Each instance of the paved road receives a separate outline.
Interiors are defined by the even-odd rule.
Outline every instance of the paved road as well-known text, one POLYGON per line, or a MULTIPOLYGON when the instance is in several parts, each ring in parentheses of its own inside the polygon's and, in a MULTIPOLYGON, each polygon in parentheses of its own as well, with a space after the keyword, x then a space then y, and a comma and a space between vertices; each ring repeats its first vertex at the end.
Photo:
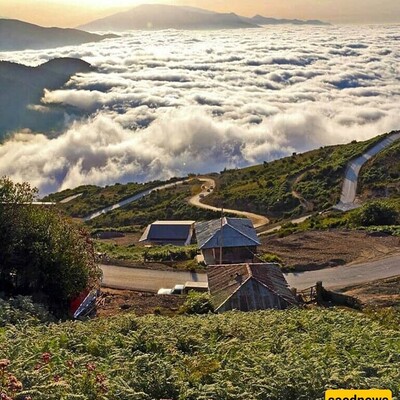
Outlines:
MULTIPOLYGON (((362 264, 341 266, 322 270, 297 273, 291 273, 285 274, 287 280, 290 286, 295 287, 300 290, 313 286, 318 281, 322 281, 325 287, 340 287, 367 282, 394 276, 400 275, 400 254, 371 262, 362 264)), ((203 273, 179 272, 162 271, 141 269, 128 268, 105 265, 100 265, 103 272, 103 284, 106 286, 121 289, 126 289, 148 291, 156 292, 160 287, 171 288, 176 284, 183 284, 188 281, 196 281, 203 282, 207 281, 207 276, 203 273)))
POLYGON ((64 204, 65 204, 72 201, 73 200, 83 195, 83 193, 78 193, 80 194, 73 195, 66 198, 60 201, 59 203, 64 204))
POLYGON ((315 285, 317 281, 322 281, 325 287, 342 287, 350 285, 358 284, 400 275, 400 254, 367 263, 341 266, 315 271, 311 271, 299 273, 293 273, 285 274, 287 280, 290 286, 295 287, 301 290, 315 285))
POLYGON ((366 153, 350 162, 346 170, 345 177, 343 185, 341 198, 339 203, 334 207, 339 210, 346 211, 359 207, 355 202, 356 197, 358 176, 362 166, 371 158, 400 138, 400 132, 388 136, 370 149, 366 153))
POLYGON ((109 287, 119 289, 128 289, 132 290, 157 292, 161 288, 171 288, 178 284, 184 284, 188 281, 201 282, 206 282, 207 278, 206 274, 202 274, 187 272, 162 271, 154 270, 129 268, 107 265, 99 265, 103 272, 103 285, 109 287))
POLYGON ((88 221, 98 217, 104 214, 115 210, 125 206, 146 196, 157 190, 162 190, 174 187, 174 186, 182 184, 188 180, 178 181, 173 183, 162 185, 139 193, 131 197, 121 201, 115 204, 93 213, 82 219, 85 221, 88 221))
MULTIPOLYGON (((215 181, 210 178, 197 178, 201 181, 204 182, 203 186, 203 191, 199 194, 192 197, 188 203, 199 208, 220 212, 221 208, 214 207, 201 202, 201 199, 207 196, 212 193, 211 187, 215 187, 215 181), (210 192, 208 191, 210 188, 210 192)), ((270 220, 266 217, 261 215, 238 210, 226 209, 224 207, 224 212, 242 217, 248 218, 252 221, 255 228, 257 228, 268 224, 270 220)))

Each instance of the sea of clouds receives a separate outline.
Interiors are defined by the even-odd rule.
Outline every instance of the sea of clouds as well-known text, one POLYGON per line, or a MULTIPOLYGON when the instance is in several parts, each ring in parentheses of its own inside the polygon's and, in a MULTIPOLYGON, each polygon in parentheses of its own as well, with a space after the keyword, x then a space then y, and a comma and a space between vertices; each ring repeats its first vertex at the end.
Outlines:
POLYGON ((117 182, 143 181, 181 176, 191 172, 203 173, 244 166, 327 145, 365 139, 400 127, 400 43, 399 26, 374 26, 286 27, 201 32, 180 31, 132 32, 104 42, 49 50, 0 53, 0 59, 36 66, 55 57, 79 57, 97 67, 96 72, 74 76, 67 85, 59 90, 44 92, 42 106, 65 104, 65 131, 58 136, 50 138, 39 132, 17 132, 0 146, 0 175, 7 175, 16 180, 26 180, 39 187, 42 194, 86 184, 106 185, 117 182))

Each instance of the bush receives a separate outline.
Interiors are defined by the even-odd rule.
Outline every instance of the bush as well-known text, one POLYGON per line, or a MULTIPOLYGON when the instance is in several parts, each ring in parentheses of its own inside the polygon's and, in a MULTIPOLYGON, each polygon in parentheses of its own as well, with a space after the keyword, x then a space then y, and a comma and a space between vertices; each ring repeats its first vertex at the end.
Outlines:
POLYGON ((55 321, 53 317, 45 307, 41 305, 33 303, 31 297, 17 296, 17 297, 6 300, 0 298, 0 326, 4 326, 8 324, 16 324, 29 321, 30 325, 35 325, 41 323, 50 322, 55 321))
POLYGON ((360 226, 366 226, 389 225, 393 225, 397 224, 399 216, 396 209, 383 202, 375 201, 365 205, 357 212, 352 216, 352 222, 360 226))
POLYGON ((181 308, 181 313, 192 314, 207 314, 210 312, 214 312, 214 307, 211 301, 211 296, 207 293, 200 293, 192 291, 188 293, 187 299, 181 308))
POLYGON ((85 289, 96 285, 99 272, 95 262, 95 255, 91 239, 86 231, 79 228, 52 208, 31 204, 37 192, 27 184, 15 184, 6 178, 1 178, 0 183, 0 290, 9 296, 14 296, 19 294, 32 296, 36 299, 47 302, 55 311, 66 311, 70 301, 85 289))

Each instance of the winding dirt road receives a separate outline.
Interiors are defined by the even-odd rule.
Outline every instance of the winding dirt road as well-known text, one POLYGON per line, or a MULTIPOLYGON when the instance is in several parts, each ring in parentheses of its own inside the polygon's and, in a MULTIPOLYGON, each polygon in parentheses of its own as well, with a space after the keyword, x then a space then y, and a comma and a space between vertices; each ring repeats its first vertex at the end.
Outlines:
MULTIPOLYGON (((219 208, 202 203, 201 200, 211 194, 215 187, 215 181, 210 178, 199 178, 197 179, 204 183, 202 186, 203 191, 199 194, 194 196, 189 200, 189 204, 199 208, 220 212, 222 210, 219 208)), ((224 207, 224 212, 242 217, 249 218, 252 222, 255 228, 258 228, 265 225, 269 224, 269 219, 264 216, 248 212, 238 210, 226 209, 224 207)))

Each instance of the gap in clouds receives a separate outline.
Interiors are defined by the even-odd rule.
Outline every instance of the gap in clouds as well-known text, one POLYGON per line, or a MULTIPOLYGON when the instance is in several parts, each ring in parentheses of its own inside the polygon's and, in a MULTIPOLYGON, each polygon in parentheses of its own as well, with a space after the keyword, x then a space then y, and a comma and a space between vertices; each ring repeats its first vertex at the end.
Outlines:
POLYGON ((193 172, 203 173, 244 166, 329 144, 349 142, 354 139, 365 139, 400 127, 400 106, 399 70, 400 42, 392 39, 398 26, 289 27, 283 26, 241 31, 183 32, 172 31, 126 33, 120 38, 93 44, 40 51, 28 51, 0 54, 1 58, 25 64, 37 65, 55 57, 78 57, 98 67, 96 72, 74 76, 68 84, 58 90, 45 92, 40 106, 60 106, 64 108, 66 119, 64 132, 57 137, 49 138, 39 133, 17 133, 0 147, 0 175, 8 175, 17 180, 27 180, 40 188, 41 194, 85 184, 107 185, 115 182, 142 181, 168 178, 193 172))

